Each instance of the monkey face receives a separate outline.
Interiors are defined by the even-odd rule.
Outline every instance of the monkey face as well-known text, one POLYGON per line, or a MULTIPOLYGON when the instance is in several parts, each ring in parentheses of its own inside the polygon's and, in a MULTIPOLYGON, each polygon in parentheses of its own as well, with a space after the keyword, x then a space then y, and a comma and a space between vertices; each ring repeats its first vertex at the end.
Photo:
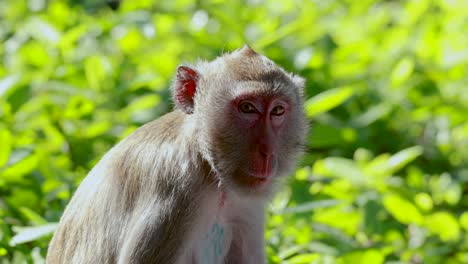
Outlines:
POLYGON ((214 166, 219 173, 223 184, 232 186, 242 194, 263 195, 268 195, 279 178, 289 173, 294 165, 295 156, 300 152, 305 132, 305 124, 302 109, 302 105, 296 93, 290 91, 296 88, 290 83, 286 84, 291 86, 274 89, 273 85, 286 85, 281 84, 248 81, 246 82, 237 82, 215 100, 217 104, 212 105, 211 109, 215 109, 205 125, 207 131, 213 131, 207 134, 206 143, 209 147, 214 166), (282 88, 290 92, 281 92, 282 88))
POLYGON ((247 46, 237 51, 223 56, 211 62, 201 62, 194 68, 183 66, 179 67, 174 86, 174 98, 177 107, 190 116, 197 129, 196 137, 203 155, 217 175, 222 184, 229 185, 243 193, 258 195, 264 195, 271 192, 272 186, 279 177, 289 174, 300 151, 307 128, 302 108, 303 104, 302 92, 304 80, 283 70, 267 58, 257 53, 247 46))

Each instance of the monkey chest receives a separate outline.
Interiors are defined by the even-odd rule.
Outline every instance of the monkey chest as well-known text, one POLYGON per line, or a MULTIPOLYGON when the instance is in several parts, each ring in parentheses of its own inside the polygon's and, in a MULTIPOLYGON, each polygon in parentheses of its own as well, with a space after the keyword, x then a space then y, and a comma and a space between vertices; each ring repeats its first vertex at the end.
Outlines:
POLYGON ((178 263, 205 264, 219 264, 224 263, 224 260, 229 250, 232 238, 232 230, 228 223, 217 217, 212 220, 201 225, 197 225, 191 230, 191 234, 186 248, 185 253, 178 263))
POLYGON ((202 263, 211 264, 224 263, 224 259, 226 255, 230 245, 231 239, 231 231, 228 225, 219 218, 215 218, 213 222, 209 225, 204 230, 200 235, 199 242, 195 248, 193 253, 196 259, 195 263, 202 263))

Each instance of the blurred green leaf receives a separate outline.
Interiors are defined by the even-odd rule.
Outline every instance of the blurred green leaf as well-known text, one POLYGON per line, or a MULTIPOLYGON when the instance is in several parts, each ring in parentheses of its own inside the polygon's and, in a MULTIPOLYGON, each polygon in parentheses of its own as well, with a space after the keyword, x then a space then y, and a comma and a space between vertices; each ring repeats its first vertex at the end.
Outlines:
POLYGON ((463 212, 465 213, 462 213, 459 220, 460 222, 460 226, 466 230, 468 231, 468 212, 463 212))
POLYGON ((439 235, 442 240, 447 242, 450 241, 455 241, 459 238, 460 234, 460 228, 457 220, 450 214, 446 212, 438 212, 431 215, 428 215, 425 220, 425 226, 434 234, 439 235))
POLYGON ((47 224, 47 221, 41 216, 34 211, 29 208, 25 207, 20 207, 19 209, 22 214, 28 219, 28 221, 35 225, 42 225, 47 224))
POLYGON ((431 211, 433 207, 433 202, 431 196, 426 193, 418 193, 415 197, 415 202, 418 207, 425 211, 431 211))
POLYGON ((106 78, 106 74, 105 63, 102 57, 98 56, 91 56, 85 60, 84 64, 86 77, 91 88, 97 90, 101 89, 102 82, 104 82, 106 78))
POLYGON ((45 44, 57 44, 60 40, 61 36, 60 32, 56 29, 54 25, 37 16, 33 16, 28 20, 25 28, 28 33, 33 37, 45 44))
POLYGON ((292 207, 290 207, 286 208, 279 213, 285 214, 289 214, 294 213, 294 214, 308 212, 312 211, 319 208, 330 207, 334 206, 340 203, 338 202, 340 201, 331 199, 329 200, 325 200, 315 201, 309 202, 292 207))
POLYGON ((347 86, 341 87, 327 90, 313 97, 305 102, 305 109, 306 115, 310 118, 336 107, 341 104, 352 96, 354 92, 354 88, 347 86))
POLYGON ((293 257, 284 262, 290 264, 300 264, 304 263, 305 264, 312 263, 316 263, 315 261, 320 259, 320 255, 316 253, 310 253, 308 254, 301 254, 293 257))
POLYGON ((314 173, 324 175, 342 178, 347 179, 355 184, 365 184, 368 180, 364 175, 362 171, 359 167, 354 161, 342 158, 335 157, 331 157, 323 160, 318 161, 314 164, 313 171, 314 173))
POLYGON ((414 61, 410 58, 407 57, 402 59, 397 63, 391 74, 391 82, 394 87, 396 87, 400 85, 410 77, 413 71, 414 67, 414 61))
POLYGON ((0 99, 3 94, 4 94, 20 80, 20 76, 18 74, 12 75, 3 78, 3 79, 0 80, 0 99))
POLYGON ((372 249, 368 250, 362 251, 357 251, 346 254, 345 256, 341 258, 339 263, 344 263, 342 264, 349 263, 372 264, 379 264, 384 263, 385 257, 380 251, 372 249))
POLYGON ((423 153, 423 150, 421 146, 415 146, 413 147, 407 148, 398 152, 390 157, 388 161, 389 169, 391 173, 393 173, 399 170, 415 159, 423 153))
POLYGON ((418 209, 410 202, 397 195, 393 194, 390 194, 383 197, 383 204, 387 211, 401 223, 406 224, 412 224, 410 223, 418 224, 422 224, 424 218, 420 213, 418 209))
POLYGON ((0 168, 2 168, 7 162, 10 156, 11 151, 13 143, 12 141, 13 139, 11 134, 8 130, 0 128, 0 140, 1 144, 0 155, 0 168))

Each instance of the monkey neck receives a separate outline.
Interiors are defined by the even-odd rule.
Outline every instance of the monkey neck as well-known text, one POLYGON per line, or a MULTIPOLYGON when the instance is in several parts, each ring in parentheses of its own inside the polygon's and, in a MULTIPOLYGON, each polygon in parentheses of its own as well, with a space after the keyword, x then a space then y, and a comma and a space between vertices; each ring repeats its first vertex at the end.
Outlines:
POLYGON ((219 191, 218 198, 218 208, 221 209, 223 208, 226 202, 227 196, 226 192, 222 189, 219 191))

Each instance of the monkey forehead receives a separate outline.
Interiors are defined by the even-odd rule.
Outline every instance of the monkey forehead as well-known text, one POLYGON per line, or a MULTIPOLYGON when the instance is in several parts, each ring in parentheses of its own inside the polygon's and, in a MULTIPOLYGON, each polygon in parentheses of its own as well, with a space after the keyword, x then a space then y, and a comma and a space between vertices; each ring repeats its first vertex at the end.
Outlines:
POLYGON ((229 90, 230 95, 231 93, 231 98, 237 98, 247 96, 255 96, 271 98, 279 98, 288 99, 288 101, 292 98, 296 98, 295 94, 296 94, 295 90, 289 87, 289 83, 286 84, 281 82, 269 81, 246 80, 244 81, 239 81, 235 82, 229 90))
POLYGON ((227 57, 225 61, 225 70, 230 73, 233 79, 238 80, 245 80, 266 82, 276 80, 286 82, 288 81, 288 77, 283 70, 266 57, 255 53, 255 55, 245 55, 245 53, 239 53, 242 55, 237 55, 237 52, 227 57))
POLYGON ((274 80, 286 82, 290 81, 290 75, 268 58, 254 51, 249 47, 247 46, 243 48, 230 53, 225 54, 211 61, 207 62, 199 61, 197 67, 204 77, 209 80, 222 78, 232 80, 253 80, 265 82, 274 80))

